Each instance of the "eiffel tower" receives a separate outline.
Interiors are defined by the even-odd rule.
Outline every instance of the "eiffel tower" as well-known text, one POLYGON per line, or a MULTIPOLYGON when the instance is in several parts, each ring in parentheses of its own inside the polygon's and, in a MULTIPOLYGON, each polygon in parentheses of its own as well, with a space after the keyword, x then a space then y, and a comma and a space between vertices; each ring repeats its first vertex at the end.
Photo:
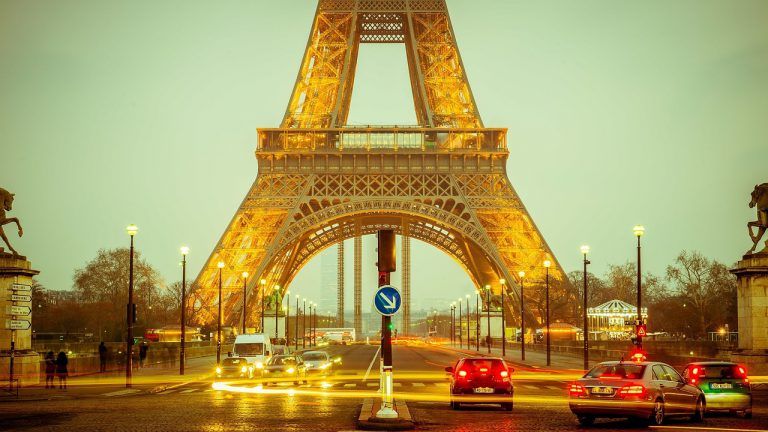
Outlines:
MULTIPOLYGON (((503 289, 510 298, 508 313, 513 321, 519 314, 515 298, 519 299, 519 271, 526 272, 526 281, 544 282, 544 260, 551 260, 550 276, 556 288, 566 277, 507 177, 507 129, 483 126, 460 56, 445 0, 319 0, 303 60, 281 127, 259 129, 256 153, 258 168, 257 178, 192 286, 192 295, 198 322, 211 324, 217 320, 219 262, 223 262, 223 325, 236 325, 241 316, 244 283, 247 287, 249 325, 259 322, 263 297, 285 292, 298 271, 321 250, 353 238, 355 251, 355 326, 360 332, 361 318, 360 236, 391 228, 404 238, 403 254, 410 255, 410 238, 421 240, 451 256, 464 268, 482 296, 499 295, 503 289), (403 43, 405 47, 418 126, 376 127, 352 127, 347 123, 360 43, 403 43), (243 280, 242 273, 247 271, 252 277, 243 280)), ((410 313, 410 288, 404 287, 404 321, 410 313)), ((343 292, 338 305, 343 315, 343 292)), ((541 292, 526 295, 541 298, 541 292)))

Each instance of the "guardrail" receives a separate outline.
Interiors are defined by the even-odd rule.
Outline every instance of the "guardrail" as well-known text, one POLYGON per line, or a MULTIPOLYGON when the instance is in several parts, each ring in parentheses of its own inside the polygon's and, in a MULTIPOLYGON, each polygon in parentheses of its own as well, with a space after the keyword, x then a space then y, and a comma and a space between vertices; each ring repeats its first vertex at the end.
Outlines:
POLYGON ((300 152, 304 151, 325 152, 366 152, 374 150, 379 151, 445 152, 478 152, 476 151, 507 152, 506 137, 507 129, 456 129, 405 127, 372 127, 358 128, 325 129, 258 129, 258 152, 300 152))

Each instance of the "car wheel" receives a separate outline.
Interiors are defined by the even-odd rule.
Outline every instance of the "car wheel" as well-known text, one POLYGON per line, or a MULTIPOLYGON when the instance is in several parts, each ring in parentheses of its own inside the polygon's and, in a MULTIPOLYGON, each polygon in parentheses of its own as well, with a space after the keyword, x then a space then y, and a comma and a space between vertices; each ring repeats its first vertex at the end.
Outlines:
POLYGON ((504 410, 508 411, 512 411, 513 409, 513 403, 511 402, 507 403, 502 403, 501 406, 504 410))
POLYGON ((591 416, 577 416, 578 423, 583 426, 589 426, 593 425, 595 421, 595 417, 591 416))
POLYGON ((697 400, 695 410, 691 417, 691 421, 696 422, 702 422, 705 414, 705 407, 704 400, 701 396, 697 400))
POLYGON ((654 403, 653 410, 649 419, 649 423, 652 425, 659 426, 663 425, 665 418, 665 410, 664 401, 658 398, 654 403))

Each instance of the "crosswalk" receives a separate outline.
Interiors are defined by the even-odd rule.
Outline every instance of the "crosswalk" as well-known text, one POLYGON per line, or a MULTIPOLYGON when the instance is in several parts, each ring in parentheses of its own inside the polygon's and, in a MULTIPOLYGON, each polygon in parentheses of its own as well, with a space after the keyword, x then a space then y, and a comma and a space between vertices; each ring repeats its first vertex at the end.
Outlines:
MULTIPOLYGON (((376 391, 379 387, 379 382, 370 380, 366 381, 340 381, 314 382, 297 386, 291 385, 280 385, 261 388, 268 389, 288 389, 334 391, 354 391, 358 390, 369 391, 376 391)), ((533 382, 527 381, 523 383, 515 383, 515 393, 536 393, 540 392, 551 393, 556 393, 565 391, 567 385, 565 381, 553 381, 533 382)), ((403 381, 394 383, 394 387, 400 391, 409 392, 423 392, 448 391, 448 381, 403 381)), ((168 389, 152 394, 154 396, 181 395, 190 396, 207 393, 214 393, 219 391, 212 387, 210 382, 200 382, 189 385, 168 389)), ((102 394, 103 397, 115 398, 133 395, 142 391, 135 389, 129 389, 102 394)), ((256 388, 257 384, 253 383, 231 384, 248 388, 256 388)))

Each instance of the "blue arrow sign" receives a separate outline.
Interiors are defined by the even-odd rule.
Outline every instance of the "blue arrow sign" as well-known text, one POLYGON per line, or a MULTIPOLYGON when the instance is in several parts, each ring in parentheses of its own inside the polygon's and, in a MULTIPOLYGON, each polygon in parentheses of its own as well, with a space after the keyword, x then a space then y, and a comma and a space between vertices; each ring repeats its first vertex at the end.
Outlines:
POLYGON ((386 285, 379 288, 375 294, 374 299, 374 306, 379 313, 384 316, 390 316, 394 315, 399 311, 402 304, 401 294, 395 287, 386 285))

